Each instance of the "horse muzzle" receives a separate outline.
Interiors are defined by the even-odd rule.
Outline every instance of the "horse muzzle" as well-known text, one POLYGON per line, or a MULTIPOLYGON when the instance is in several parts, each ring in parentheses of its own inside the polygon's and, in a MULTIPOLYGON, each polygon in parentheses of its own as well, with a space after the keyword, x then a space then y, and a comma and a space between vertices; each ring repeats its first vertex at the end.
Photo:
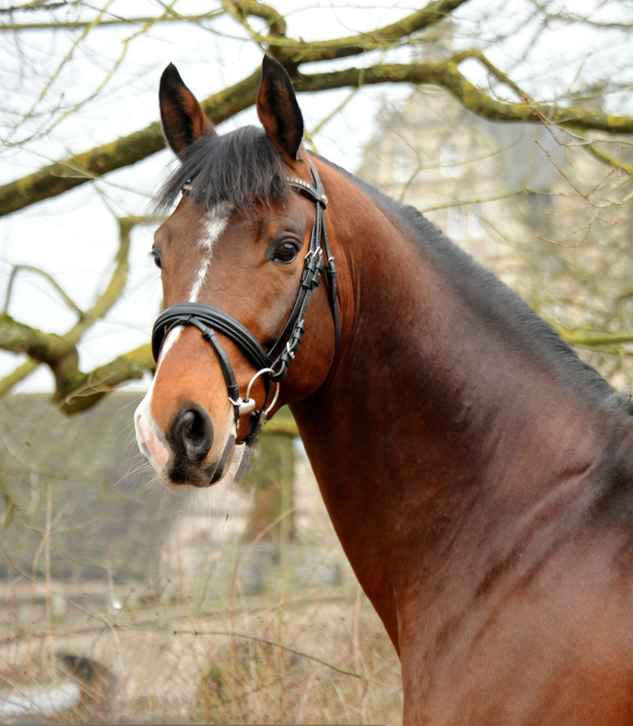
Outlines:
POLYGON ((235 435, 233 431, 228 432, 218 450, 214 428, 210 415, 202 406, 194 403, 185 404, 174 418, 166 436, 164 436, 152 419, 142 402, 134 416, 138 448, 155 470, 165 485, 173 489, 184 486, 205 487, 212 485, 224 476, 231 462, 235 447, 235 435))

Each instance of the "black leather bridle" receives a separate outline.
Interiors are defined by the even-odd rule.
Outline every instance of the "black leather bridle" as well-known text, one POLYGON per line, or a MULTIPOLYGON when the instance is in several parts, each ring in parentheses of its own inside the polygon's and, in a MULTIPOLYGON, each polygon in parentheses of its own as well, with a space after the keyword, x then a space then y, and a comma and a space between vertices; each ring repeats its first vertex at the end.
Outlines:
MULTIPOLYGON (((305 328, 305 318, 313 291, 318 286, 322 273, 326 273, 330 303, 335 327, 335 352, 340 342, 340 319, 337 296, 337 271, 331 254, 324 215, 327 199, 317 170, 311 162, 312 185, 298 177, 285 177, 288 184, 313 200, 316 207, 315 217, 297 296, 287 321, 278 339, 267 353, 249 330, 229 314, 209 304, 198 302, 178 303, 165 310, 155 321, 152 336, 152 350, 156 363, 167 334, 175 327, 190 325, 199 329, 203 337, 211 346, 219 362, 234 410, 236 429, 242 416, 250 413, 249 429, 244 444, 252 446, 277 398, 280 385, 301 343, 305 328), (257 367, 257 371, 248 385, 244 400, 240 396, 239 387, 230 361, 216 335, 216 331, 224 335, 238 345, 257 367), (258 409, 250 394, 253 383, 258 377, 263 377, 266 392, 263 405, 258 409), (272 383, 277 384, 273 401, 268 404, 272 383)), ((191 191, 191 187, 187 185, 182 193, 191 191)))

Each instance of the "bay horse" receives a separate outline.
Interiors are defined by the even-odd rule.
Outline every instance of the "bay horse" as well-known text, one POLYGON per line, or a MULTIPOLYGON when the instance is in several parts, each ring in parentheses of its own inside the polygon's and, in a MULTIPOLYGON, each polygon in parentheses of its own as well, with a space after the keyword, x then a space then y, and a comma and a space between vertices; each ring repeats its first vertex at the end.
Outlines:
POLYGON ((166 310, 157 321, 153 338, 157 367, 151 388, 134 416, 139 445, 168 487, 209 486, 225 475, 239 445, 253 441, 264 418, 289 403, 336 531, 362 587, 381 618, 402 662, 405 725, 540 724, 587 726, 633 723, 633 408, 571 350, 519 297, 452 243, 418 212, 397 202, 304 148, 302 116, 288 75, 277 62, 265 56, 256 108, 263 128, 247 127, 219 136, 172 64, 164 71, 159 91, 164 136, 181 161, 158 197, 165 209, 183 192, 177 208, 156 233, 153 254, 161 271, 166 310))

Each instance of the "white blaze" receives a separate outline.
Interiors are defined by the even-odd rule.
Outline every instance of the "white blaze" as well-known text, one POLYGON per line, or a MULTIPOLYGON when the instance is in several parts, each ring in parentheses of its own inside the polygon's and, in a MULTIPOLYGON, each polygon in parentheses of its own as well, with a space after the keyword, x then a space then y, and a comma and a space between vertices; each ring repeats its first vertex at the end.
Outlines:
POLYGON ((170 350, 179 337, 183 328, 179 326, 169 332, 162 346, 155 373, 147 393, 135 411, 134 419, 137 444, 141 452, 150 462, 158 474, 162 473, 169 459, 170 453, 164 443, 158 426, 153 419, 150 410, 150 406, 154 385, 158 371, 170 350))
POLYGON ((204 254, 202 263, 197 273, 190 295, 189 302, 197 302, 199 294, 206 278, 207 271, 211 261, 214 246, 217 241, 226 227, 230 211, 230 206, 225 203, 220 203, 213 209, 209 213, 206 218, 206 228, 204 233, 198 242, 198 247, 203 249, 204 254))
MULTIPOLYGON (((149 455, 150 462, 160 475, 163 471, 169 459, 170 453, 164 442, 164 437, 151 414, 151 402, 154 385, 161 365, 181 334, 182 327, 180 326, 171 330, 164 341, 154 377, 146 395, 139 405, 134 415, 137 443, 141 452, 145 455, 149 455)), ((197 245, 203 252, 203 257, 201 265, 197 272, 189 297, 189 302, 196 302, 203 287, 211 260, 214 246, 226 227, 231 210, 230 205, 221 202, 207 214, 205 221, 205 229, 197 245)))

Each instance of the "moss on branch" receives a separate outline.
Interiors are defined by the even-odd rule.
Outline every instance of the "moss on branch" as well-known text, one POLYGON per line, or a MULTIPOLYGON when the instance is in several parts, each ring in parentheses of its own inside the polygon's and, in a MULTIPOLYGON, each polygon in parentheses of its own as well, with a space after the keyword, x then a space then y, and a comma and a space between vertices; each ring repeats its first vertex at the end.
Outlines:
POLYGON ((271 6, 260 3, 255 0, 224 0, 223 4, 226 9, 230 13, 243 24, 246 24, 246 20, 250 16, 258 17, 266 21, 269 27, 269 35, 281 37, 286 36, 287 25, 285 19, 276 9, 271 6))
POLYGON ((74 414, 85 410, 95 405, 98 401, 123 382, 141 379, 146 372, 153 369, 154 365, 150 344, 146 344, 117 358, 87 374, 79 373, 72 381, 72 389, 62 396, 60 390, 56 395, 56 399, 61 403, 60 410, 67 414, 74 414))
POLYGON ((62 337, 53 333, 46 333, 36 328, 20 323, 7 314, 0 314, 0 349, 19 354, 24 353, 36 361, 45 363, 53 365, 73 351, 74 346, 62 337))
POLYGON ((465 4, 469 0, 434 0, 421 9, 396 22, 373 31, 352 36, 323 41, 304 42, 300 43, 291 41, 287 43, 280 43, 286 50, 288 56, 296 63, 311 63, 344 58, 365 53, 369 50, 384 49, 392 47, 402 39, 434 25, 448 16, 461 5, 465 4))
MULTIPOLYGON (((107 173, 133 164, 161 150, 165 146, 159 122, 155 122, 143 129, 91 150, 48 165, 34 173, 0 187, 0 216, 4 216, 33 204, 59 195, 107 173)), ((202 103, 203 109, 215 123, 220 123, 253 104, 255 100, 260 74, 259 70, 231 87, 213 95, 202 103)))
POLYGON ((63 336, 47 333, 17 321, 5 313, 0 316, 0 348, 16 354, 25 353, 32 359, 0 381, 0 395, 7 393, 18 382, 27 376, 41 363, 46 363, 54 374, 56 385, 54 399, 65 413, 73 413, 89 408, 114 387, 128 380, 141 378, 145 372, 154 366, 150 346, 146 345, 117 358, 89 373, 82 372, 79 368, 79 358, 76 346, 82 336, 97 320, 102 319, 120 298, 126 286, 129 268, 130 233, 136 225, 155 222, 158 218, 129 216, 119 219, 119 243, 115 257, 115 266, 105 290, 88 311, 82 314, 74 327, 63 336))
MULTIPOLYGON (((161 150, 164 144, 159 122, 154 122, 145 128, 109 143, 46 166, 32 174, 0 187, 0 217, 46 199, 54 197, 110 172, 133 164, 161 150)), ((433 0, 426 7, 411 14, 396 23, 377 29, 373 32, 322 42, 307 42, 285 38, 285 21, 274 8, 252 0, 227 4, 234 15, 244 18, 252 14, 268 21, 270 34, 261 38, 293 74, 300 63, 324 61, 365 53, 370 48, 391 46, 402 38, 436 23, 468 0, 433 0)), ((246 78, 230 87, 211 96, 201 103, 204 111, 216 125, 255 103, 260 74, 258 69, 246 78)))
MULTIPOLYGON (((293 81, 298 92, 309 93, 340 88, 390 83, 434 84, 446 88, 473 113, 492 120, 510 122, 539 122, 542 117, 562 127, 601 131, 613 134, 633 133, 633 117, 573 107, 559 107, 545 104, 537 106, 532 102, 505 103, 495 99, 472 84, 459 70, 458 62, 465 56, 437 63, 389 64, 307 75, 297 74, 293 81)), ((94 178, 137 162, 162 149, 164 144, 159 125, 157 121, 146 128, 105 145, 48 166, 28 176, 0 187, 0 217, 45 199, 61 194, 94 178)), ((243 81, 208 98, 200 105, 216 124, 254 104, 260 73, 258 69, 243 81)))
POLYGON ((299 92, 313 92, 337 88, 392 83, 432 84, 444 87, 460 100, 467 109, 478 115, 492 120, 510 122, 539 122, 541 116, 562 127, 602 131, 610 133, 633 133, 633 116, 618 116, 580 108, 539 105, 537 110, 531 103, 507 103, 496 100, 472 84, 459 70, 459 62, 464 58, 458 55, 455 59, 434 63, 392 64, 378 65, 367 68, 353 68, 327 73, 299 76, 294 84, 299 92))

